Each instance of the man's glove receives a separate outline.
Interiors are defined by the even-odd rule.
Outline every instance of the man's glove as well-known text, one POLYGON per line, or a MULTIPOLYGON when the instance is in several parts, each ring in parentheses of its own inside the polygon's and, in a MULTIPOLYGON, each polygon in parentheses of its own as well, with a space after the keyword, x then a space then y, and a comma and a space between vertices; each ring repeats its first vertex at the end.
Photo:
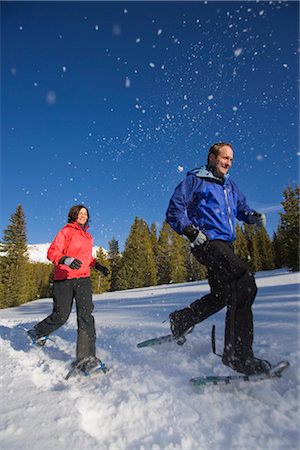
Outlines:
POLYGON ((108 276, 110 272, 110 270, 106 267, 101 265, 100 263, 96 262, 94 267, 97 271, 101 272, 104 276, 108 276))
POLYGON ((59 260, 59 264, 63 264, 68 266, 72 269, 78 269, 81 267, 82 263, 81 261, 75 258, 70 257, 68 256, 64 256, 59 260))
POLYGON ((191 243, 191 247, 195 248, 195 247, 203 245, 207 240, 207 238, 204 233, 196 228, 192 225, 188 225, 183 231, 183 233, 186 237, 187 236, 191 243))
POLYGON ((249 222, 250 224, 254 224, 260 228, 266 226, 266 217, 264 213, 253 212, 249 214, 248 219, 249 217, 249 222))

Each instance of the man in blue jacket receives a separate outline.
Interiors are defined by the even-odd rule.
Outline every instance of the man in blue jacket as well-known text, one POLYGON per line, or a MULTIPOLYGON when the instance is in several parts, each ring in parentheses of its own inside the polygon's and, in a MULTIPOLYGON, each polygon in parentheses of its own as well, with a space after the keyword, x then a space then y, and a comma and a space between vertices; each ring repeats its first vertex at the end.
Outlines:
POLYGON ((191 243, 191 251, 198 261, 207 267, 209 284, 211 289, 210 293, 192 303, 189 307, 175 311, 170 314, 171 331, 176 339, 180 339, 185 334, 196 324, 204 320, 227 305, 224 349, 222 359, 224 364, 241 373, 250 374, 266 372, 270 367, 270 362, 254 357, 252 349, 253 337, 253 326, 252 305, 256 295, 257 289, 254 277, 247 264, 234 254, 233 243, 235 239, 235 223, 237 219, 249 224, 264 226, 266 221, 265 215, 254 211, 247 204, 245 196, 227 174, 232 164, 233 158, 233 150, 231 144, 221 142, 211 146, 208 153, 207 165, 190 171, 182 182, 177 186, 169 204, 166 217, 167 222, 178 234, 187 236, 191 243))

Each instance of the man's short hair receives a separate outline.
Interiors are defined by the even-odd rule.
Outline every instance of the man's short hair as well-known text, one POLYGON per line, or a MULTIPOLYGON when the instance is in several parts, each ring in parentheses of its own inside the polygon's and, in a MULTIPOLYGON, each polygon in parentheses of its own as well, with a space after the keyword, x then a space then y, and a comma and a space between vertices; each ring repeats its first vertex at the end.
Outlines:
POLYGON ((218 156, 220 148, 225 147, 223 146, 228 146, 233 150, 232 144, 223 142, 219 142, 214 144, 210 147, 208 154, 207 160, 207 164, 209 164, 209 159, 211 154, 212 154, 216 157, 218 156))

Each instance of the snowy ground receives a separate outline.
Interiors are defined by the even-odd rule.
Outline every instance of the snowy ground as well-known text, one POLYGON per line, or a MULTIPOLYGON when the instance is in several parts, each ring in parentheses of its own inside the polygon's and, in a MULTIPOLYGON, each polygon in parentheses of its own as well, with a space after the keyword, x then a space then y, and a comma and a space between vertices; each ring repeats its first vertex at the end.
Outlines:
POLYGON ((24 334, 24 327, 29 328, 51 311, 52 299, 43 299, 15 308, 0 311, 1 371, 1 398, 0 447, 4 450, 68 450, 156 450, 299 449, 299 275, 280 271, 258 273, 256 277, 259 289, 254 308, 255 328, 255 354, 274 362, 287 359, 291 364, 282 378, 254 383, 201 388, 192 388, 187 381, 195 375, 232 374, 211 351, 210 332, 212 324, 217 324, 217 347, 221 352, 224 321, 223 311, 196 327, 185 345, 167 344, 157 348, 137 349, 136 344, 140 341, 169 332, 168 323, 162 323, 171 311, 184 306, 208 291, 206 281, 186 284, 163 286, 125 291, 94 296, 98 355, 111 369, 109 373, 91 378, 85 377, 63 381, 75 354, 76 316, 73 312, 67 324, 58 331, 42 350, 31 346, 24 334))

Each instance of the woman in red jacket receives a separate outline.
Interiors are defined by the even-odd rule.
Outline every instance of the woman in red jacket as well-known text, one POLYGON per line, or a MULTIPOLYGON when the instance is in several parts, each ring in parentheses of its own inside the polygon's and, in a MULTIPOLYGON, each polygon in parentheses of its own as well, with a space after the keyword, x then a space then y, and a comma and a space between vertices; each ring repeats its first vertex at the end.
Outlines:
POLYGON ((54 272, 53 295, 53 310, 50 315, 36 325, 33 330, 27 332, 36 345, 45 345, 46 337, 63 325, 68 319, 72 309, 73 300, 75 298, 77 314, 77 339, 76 360, 77 367, 87 372, 99 364, 100 360, 95 355, 95 350, 96 337, 94 319, 93 315, 92 288, 90 276, 90 266, 107 276, 110 272, 107 268, 99 264, 92 255, 93 238, 88 232, 89 211, 84 205, 75 205, 70 210, 68 216, 68 222, 58 233, 49 248, 47 257, 55 265, 54 272))

